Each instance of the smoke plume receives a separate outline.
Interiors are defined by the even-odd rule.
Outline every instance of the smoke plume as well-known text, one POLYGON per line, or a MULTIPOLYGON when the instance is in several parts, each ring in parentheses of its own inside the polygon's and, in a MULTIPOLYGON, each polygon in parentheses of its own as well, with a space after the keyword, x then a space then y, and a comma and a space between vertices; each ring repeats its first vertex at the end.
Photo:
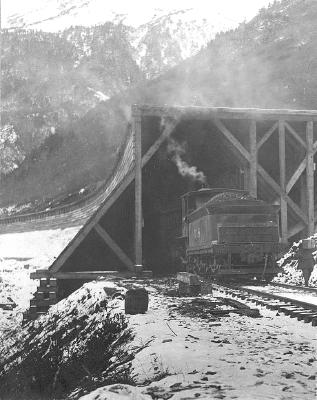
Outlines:
POLYGON ((176 165, 181 176, 191 179, 193 181, 199 182, 204 184, 207 182, 206 177, 202 171, 198 171, 196 166, 190 166, 182 157, 186 152, 185 147, 185 143, 181 144, 177 142, 173 139, 169 138, 167 148, 168 154, 172 155, 172 159, 175 164, 176 165))

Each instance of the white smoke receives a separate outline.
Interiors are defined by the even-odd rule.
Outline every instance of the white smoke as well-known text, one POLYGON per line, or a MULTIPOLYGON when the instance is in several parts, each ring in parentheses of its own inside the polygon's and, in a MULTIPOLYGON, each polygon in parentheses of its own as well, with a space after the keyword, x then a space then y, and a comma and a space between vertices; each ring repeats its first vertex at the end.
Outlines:
POLYGON ((168 153, 172 155, 172 159, 175 164, 176 165, 181 176, 191 179, 193 181, 199 182, 204 184, 208 183, 205 175, 202 171, 198 171, 196 166, 190 166, 187 162, 182 159, 182 157, 186 152, 185 147, 185 143, 181 144, 177 142, 173 139, 169 138, 167 148, 168 153))

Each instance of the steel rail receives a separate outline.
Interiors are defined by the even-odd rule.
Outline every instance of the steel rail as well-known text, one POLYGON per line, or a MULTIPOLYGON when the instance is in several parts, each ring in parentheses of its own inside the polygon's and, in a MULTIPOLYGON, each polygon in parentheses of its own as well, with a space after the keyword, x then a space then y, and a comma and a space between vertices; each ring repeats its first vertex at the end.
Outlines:
POLYGON ((287 283, 270 282, 269 285, 276 287, 281 287, 285 288, 292 289, 300 290, 304 292, 316 293, 317 295, 317 287, 307 287, 298 285, 286 284, 287 283))
POLYGON ((258 290, 235 285, 213 284, 214 289, 240 299, 258 304, 272 310, 278 311, 290 316, 292 318, 296 318, 312 324, 312 326, 317 326, 317 305, 307 302, 290 298, 286 296, 273 294, 258 290))

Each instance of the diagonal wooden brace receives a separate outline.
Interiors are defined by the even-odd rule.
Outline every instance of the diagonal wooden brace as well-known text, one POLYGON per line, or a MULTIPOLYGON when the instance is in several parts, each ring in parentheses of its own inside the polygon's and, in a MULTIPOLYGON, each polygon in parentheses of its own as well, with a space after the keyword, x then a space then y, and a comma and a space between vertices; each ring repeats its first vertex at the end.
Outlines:
POLYGON ((125 266, 132 270, 133 268, 134 263, 133 262, 120 247, 111 237, 106 231, 100 224, 95 224, 94 229, 103 240, 106 243, 122 262, 125 266))

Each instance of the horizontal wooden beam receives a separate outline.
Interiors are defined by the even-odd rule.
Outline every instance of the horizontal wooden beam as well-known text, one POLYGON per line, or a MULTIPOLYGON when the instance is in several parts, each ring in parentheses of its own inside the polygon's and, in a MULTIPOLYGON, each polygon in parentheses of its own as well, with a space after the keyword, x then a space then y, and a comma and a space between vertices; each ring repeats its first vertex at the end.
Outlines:
POLYGON ((165 116, 169 116, 173 117, 178 116, 184 119, 244 119, 248 120, 252 119, 261 120, 272 120, 276 121, 280 119, 291 121, 317 121, 317 110, 301 110, 279 109, 268 109, 246 108, 207 107, 191 106, 187 107, 181 106, 163 106, 141 105, 134 105, 132 110, 138 110, 142 116, 157 116, 161 117, 165 116))
POLYGON ((107 271, 103 270, 101 271, 96 269, 95 271, 86 271, 64 272, 60 272, 52 273, 48 270, 39 270, 30 274, 31 279, 40 279, 53 277, 57 279, 70 279, 93 280, 97 279, 101 277, 110 278, 114 278, 119 277, 117 278, 134 277, 152 277, 152 271, 147 270, 143 270, 140 275, 132 271, 107 271))
POLYGON ((134 265, 133 261, 132 261, 120 247, 110 236, 106 231, 100 224, 95 224, 94 229, 103 240, 106 244, 117 256, 123 263, 127 268, 132 270, 134 265))
POLYGON ((259 150, 263 145, 271 136, 273 133, 278 127, 278 122, 275 122, 271 128, 264 134, 257 144, 257 149, 259 150))
POLYGON ((306 168, 307 162, 306 157, 300 164, 293 174, 291 178, 289 180, 286 186, 286 193, 289 193, 302 174, 306 168))
POLYGON ((288 122, 284 121, 284 124, 287 129, 293 136, 303 147, 305 150, 306 148, 306 144, 305 142, 300 136, 288 122))

